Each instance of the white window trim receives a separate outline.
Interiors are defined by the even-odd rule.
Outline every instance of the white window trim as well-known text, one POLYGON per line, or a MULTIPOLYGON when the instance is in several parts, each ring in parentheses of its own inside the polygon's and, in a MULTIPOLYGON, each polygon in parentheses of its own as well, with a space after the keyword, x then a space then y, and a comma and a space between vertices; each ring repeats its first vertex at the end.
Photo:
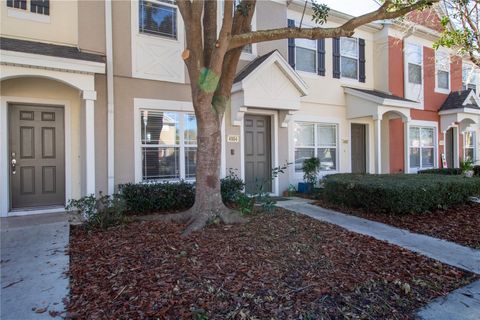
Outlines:
POLYGON ((472 149, 473 151, 473 157, 472 161, 475 163, 477 160, 477 152, 476 147, 477 139, 477 135, 475 131, 468 131, 463 133, 463 159, 467 158, 466 157, 466 153, 467 149, 472 149), (473 132, 473 146, 469 147, 466 146, 466 134, 471 132, 472 134, 473 132))
MULTIPOLYGON (((140 108, 140 118, 136 121, 142 121, 143 111, 151 112, 150 111, 154 112, 175 113, 178 115, 177 121, 178 120, 176 129, 178 130, 179 139, 178 143, 170 144, 159 143, 153 144, 145 144, 140 140, 141 148, 178 148, 179 152, 178 156, 179 176, 178 178, 154 179, 149 180, 144 178, 142 173, 142 183, 169 182, 177 182, 181 180, 190 181, 190 180, 194 182, 195 178, 186 177, 186 167, 185 154, 186 148, 197 148, 197 144, 186 144, 184 135, 185 131, 185 115, 194 115, 194 112, 184 111, 171 111, 159 110, 147 108, 140 108)), ((143 162, 142 164, 142 170, 143 168, 143 162)))
POLYGON ((469 66, 468 67, 475 76, 475 83, 467 83, 470 85, 474 84, 476 90, 478 83, 478 81, 479 75, 477 67, 473 64, 468 62, 462 61, 462 90, 466 90, 467 86, 467 84, 463 79, 463 72, 465 68, 465 66, 469 66))
POLYGON ((300 45, 296 42, 295 45, 295 70, 301 74, 314 75, 318 76, 318 42, 315 43, 315 48, 307 47, 300 45), (298 56, 296 51, 297 47, 308 50, 310 50, 314 51, 315 56, 314 61, 314 71, 310 72, 310 71, 301 70, 297 69, 297 58, 298 56))
POLYGON ((406 82, 412 85, 419 85, 424 86, 424 78, 423 57, 423 45, 419 43, 411 42, 405 42, 405 49, 409 46, 414 46, 419 47, 420 51, 419 50, 420 54, 421 64, 415 63, 416 62, 411 62, 408 58, 407 50, 405 50, 404 57, 405 78, 406 82), (409 81, 408 64, 410 63, 421 67, 421 84, 413 83, 409 81))
MULTIPOLYGON (((293 169, 296 174, 300 174, 304 175, 302 171, 295 171, 295 149, 299 148, 306 149, 314 149, 314 157, 318 157, 317 150, 320 148, 333 148, 336 150, 335 159, 335 170, 319 170, 318 172, 322 174, 329 174, 333 173, 338 172, 339 160, 339 147, 340 149, 339 142, 339 124, 337 123, 322 122, 306 121, 296 120, 292 123, 294 128, 295 123, 310 124, 314 125, 314 146, 299 146, 295 145, 295 141, 293 139, 293 169), (317 145, 318 129, 318 125, 331 126, 335 126, 335 146, 317 145)), ((292 140, 294 134, 292 131, 292 140)))
POLYGON ((356 45, 356 57, 347 55, 342 55, 341 46, 341 37, 340 40, 339 49, 340 59, 340 65, 339 63, 340 71, 340 79, 344 80, 345 81, 352 81, 357 82, 359 79, 360 68, 359 61, 359 43, 358 38, 353 38, 351 39, 355 39, 356 45), (357 63, 357 77, 355 78, 346 77, 342 76, 342 69, 341 58, 344 57, 352 59, 355 59, 357 63))
MULTIPOLYGON (((406 141, 408 152, 408 167, 407 169, 409 173, 415 173, 421 170, 436 168, 438 167, 438 125, 427 121, 411 121, 408 126, 407 131, 408 129, 408 141, 406 141), (422 165, 421 150, 420 153, 420 167, 411 167, 410 158, 410 152, 412 147, 410 144, 411 135, 410 134, 410 128, 426 128, 434 130, 433 144, 434 152, 434 161, 433 166, 427 167, 423 167, 422 165)), ((419 148, 422 149, 421 145, 419 148)), ((420 137, 421 139, 421 134, 420 137)))
POLYGON ((449 94, 451 91, 451 62, 450 55, 447 51, 443 50, 437 50, 435 53, 435 91, 436 93, 449 94), (438 87, 438 71, 441 71, 448 72, 448 89, 438 87), (440 69, 440 67, 438 61, 438 55, 439 53, 444 54, 446 54, 448 61, 448 68, 444 69, 440 69))

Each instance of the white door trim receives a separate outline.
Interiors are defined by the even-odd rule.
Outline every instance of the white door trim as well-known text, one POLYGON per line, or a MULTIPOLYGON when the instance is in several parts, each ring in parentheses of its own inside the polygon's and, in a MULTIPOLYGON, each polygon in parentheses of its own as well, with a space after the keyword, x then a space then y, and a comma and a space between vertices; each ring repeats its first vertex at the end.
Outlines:
POLYGON ((64 211, 64 208, 55 207, 57 208, 47 209, 43 208, 38 210, 20 210, 10 211, 10 187, 9 178, 8 131, 8 104, 12 103, 54 106, 62 106, 64 110, 65 160, 65 201, 68 201, 71 197, 72 188, 71 173, 71 111, 70 102, 66 100, 46 99, 28 97, 6 96, 0 96, 0 155, 0 176, 6 177, 0 181, 0 216, 5 217, 11 215, 18 215, 35 214, 58 211, 64 211))
MULTIPOLYGON (((253 109, 248 108, 246 114, 259 115, 263 115, 270 116, 271 120, 271 153, 272 169, 279 166, 278 159, 278 112, 275 110, 253 109)), ((245 161, 244 157, 245 153, 244 140, 244 117, 241 122, 240 131, 240 155, 241 159, 240 164, 241 177, 244 182, 245 180, 245 161)), ((279 177, 273 178, 272 190, 271 194, 275 196, 279 196, 279 177)))

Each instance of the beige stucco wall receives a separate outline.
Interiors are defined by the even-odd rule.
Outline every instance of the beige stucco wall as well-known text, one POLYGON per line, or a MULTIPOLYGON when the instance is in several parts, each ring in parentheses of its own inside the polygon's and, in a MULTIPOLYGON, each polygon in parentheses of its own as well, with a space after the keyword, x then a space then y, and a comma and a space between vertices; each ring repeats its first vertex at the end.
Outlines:
POLYGON ((81 50, 103 54, 105 54, 105 5, 104 1, 94 0, 96 1, 78 1, 78 45, 81 50))
POLYGON ((108 190, 107 183, 108 179, 107 152, 107 116, 108 112, 107 108, 106 85, 106 76, 97 74, 95 77, 95 90, 97 93, 97 99, 95 102, 95 163, 96 175, 95 179, 96 183, 96 189, 97 193, 101 191, 106 194, 108 190))
POLYGON ((4 0, 0 6, 1 28, 1 35, 3 36, 38 41, 60 44, 73 45, 77 45, 78 39, 78 10, 77 1, 72 0, 68 1, 56 0, 50 0, 50 16, 31 13, 28 5, 30 2, 27 3, 27 10, 12 8, 7 7, 4 0))
MULTIPOLYGON (((80 116, 81 114, 81 104, 78 90, 61 83, 55 81, 42 78, 15 78, 1 81, 1 92, 2 96, 31 98, 38 99, 39 103, 44 99, 58 100, 60 105, 65 100, 70 106, 70 115, 71 119, 70 123, 71 133, 71 154, 69 155, 71 162, 71 182, 72 198, 80 198, 82 187, 81 183, 82 179, 81 174, 81 128, 80 116)), ((69 134, 67 131, 65 134, 69 134)))
MULTIPOLYGON (((276 28, 286 27, 287 23, 287 11, 284 3, 280 3, 272 1, 258 1, 256 8, 256 20, 257 30, 264 30, 276 28)), ((258 55, 262 55, 276 49, 288 60, 288 44, 287 40, 274 41, 264 42, 257 44, 257 51, 258 55)))

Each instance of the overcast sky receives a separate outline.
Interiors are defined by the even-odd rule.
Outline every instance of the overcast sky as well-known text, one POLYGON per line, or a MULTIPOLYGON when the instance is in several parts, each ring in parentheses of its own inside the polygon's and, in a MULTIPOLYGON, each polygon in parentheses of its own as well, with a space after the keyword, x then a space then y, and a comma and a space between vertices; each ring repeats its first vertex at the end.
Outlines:
POLYGON ((332 9, 345 13, 355 16, 361 15, 375 10, 379 7, 377 1, 373 0, 317 0, 318 3, 323 3, 328 5, 332 9))

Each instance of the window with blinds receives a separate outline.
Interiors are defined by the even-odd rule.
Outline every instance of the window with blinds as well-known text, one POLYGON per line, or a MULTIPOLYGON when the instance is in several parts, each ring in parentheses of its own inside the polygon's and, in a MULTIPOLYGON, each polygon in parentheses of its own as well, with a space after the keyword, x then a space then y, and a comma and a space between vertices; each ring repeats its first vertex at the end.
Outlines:
POLYGON ((151 34, 174 39, 177 39, 177 10, 175 1, 163 0, 141 0, 139 4, 139 29, 141 33, 151 34))

